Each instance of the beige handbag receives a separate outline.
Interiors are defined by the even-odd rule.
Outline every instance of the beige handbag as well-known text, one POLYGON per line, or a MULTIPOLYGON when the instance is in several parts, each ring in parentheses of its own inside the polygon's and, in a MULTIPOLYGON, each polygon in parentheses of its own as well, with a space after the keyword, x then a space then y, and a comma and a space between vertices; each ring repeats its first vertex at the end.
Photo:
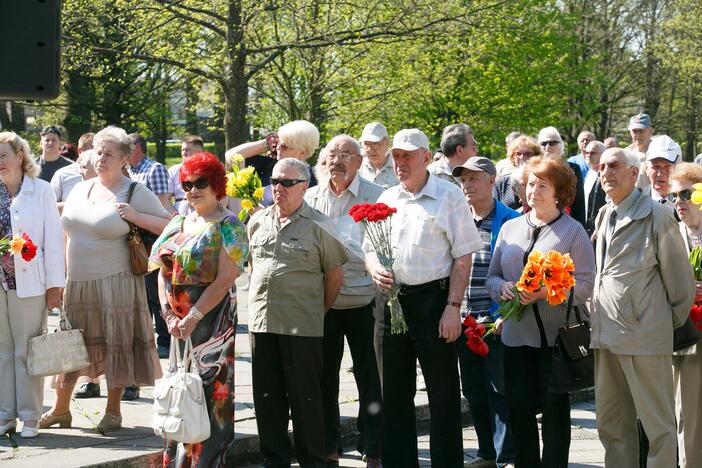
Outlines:
POLYGON ((81 330, 73 330, 67 318, 62 303, 60 307, 60 321, 59 326, 54 333, 47 333, 47 318, 44 319, 42 334, 29 340, 27 364, 29 375, 39 377, 71 372, 88 367, 90 363, 81 330))

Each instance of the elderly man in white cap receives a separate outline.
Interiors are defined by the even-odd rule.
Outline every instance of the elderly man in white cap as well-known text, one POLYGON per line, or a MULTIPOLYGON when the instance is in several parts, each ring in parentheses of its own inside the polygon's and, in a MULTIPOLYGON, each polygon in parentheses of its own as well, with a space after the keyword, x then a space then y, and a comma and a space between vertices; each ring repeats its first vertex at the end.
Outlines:
MULTIPOLYGON (((386 292, 395 281, 401 286, 399 299, 408 329, 406 333, 392 334, 387 326, 380 345, 381 378, 384 400, 381 435, 383 465, 390 467, 418 467, 417 442, 414 407, 416 387, 416 360, 420 363, 427 388, 431 415, 430 448, 432 465, 445 468, 463 467, 463 457, 460 412, 460 397, 456 342, 461 332, 460 309, 470 272, 473 252, 482 248, 482 242, 473 221, 471 212, 460 189, 455 185, 430 174, 426 169, 431 157, 428 138, 419 129, 400 130, 394 137, 392 149, 394 169, 401 184, 385 191, 377 200, 398 210, 392 217, 392 242, 395 258, 393 273, 383 269, 368 240, 364 242, 367 268, 377 286, 386 292)), ((385 322, 389 323, 387 309, 385 322)))
POLYGON ((362 150, 364 158, 358 172, 360 176, 387 189, 398 184, 399 182, 393 170, 393 162, 392 158, 388 152, 389 140, 387 129, 382 123, 373 122, 366 125, 359 140, 362 150))
POLYGON ((650 196, 653 200, 667 205, 669 208, 674 209, 674 205, 668 201, 669 183, 670 174, 674 166, 681 161, 682 157, 681 147, 667 135, 660 135, 653 138, 648 147, 645 166, 646 174, 649 184, 642 189, 644 193, 650 196))
POLYGON ((459 123, 450 125, 444 128, 441 141, 441 151, 443 155, 441 158, 431 164, 428 169, 431 174, 450 182, 460 187, 460 183, 452 174, 453 169, 464 164, 468 159, 477 155, 477 144, 472 131, 471 127, 466 124, 459 123))

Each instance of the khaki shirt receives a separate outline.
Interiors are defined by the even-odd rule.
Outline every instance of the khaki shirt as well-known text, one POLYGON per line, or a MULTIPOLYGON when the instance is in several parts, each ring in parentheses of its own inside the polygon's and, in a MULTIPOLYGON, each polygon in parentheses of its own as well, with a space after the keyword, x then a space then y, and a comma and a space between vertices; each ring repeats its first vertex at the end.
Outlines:
POLYGON ((328 222, 328 218, 304 202, 302 206, 289 218, 289 222, 280 228, 274 205, 254 214, 247 227, 250 244, 252 270, 248 297, 249 331, 254 332, 313 337, 323 337, 324 319, 324 273, 346 263, 348 257, 344 247, 334 236, 323 229, 318 223, 328 222))

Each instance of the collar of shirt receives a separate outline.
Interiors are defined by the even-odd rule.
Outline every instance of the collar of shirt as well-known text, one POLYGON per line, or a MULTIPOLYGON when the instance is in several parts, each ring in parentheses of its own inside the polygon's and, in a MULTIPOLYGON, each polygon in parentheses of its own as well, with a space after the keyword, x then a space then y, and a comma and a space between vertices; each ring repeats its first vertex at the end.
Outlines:
POLYGON ((147 156, 145 156, 136 166, 131 169, 132 172, 137 173, 143 172, 145 169, 149 167, 151 163, 151 159, 147 156))
POLYGON ((291 223, 300 217, 312 218, 311 213, 311 208, 303 199, 302 205, 293 213, 287 218, 287 222, 283 225, 280 224, 278 215, 276 209, 276 205, 271 205, 264 213, 264 215, 271 218, 274 223, 274 225, 280 229, 291 223))
POLYGON ((634 188, 630 194, 623 200, 617 205, 613 205, 613 209, 617 212, 617 217, 619 220, 623 219, 627 215, 641 195, 641 191, 637 188, 634 188))
POLYGON ((368 160, 365 156, 363 159, 362 164, 366 170, 370 171, 373 175, 387 170, 393 171, 393 160, 391 155, 388 155, 386 159, 385 163, 380 169, 376 169, 368 160))
POLYGON ((337 195, 331 188, 331 181, 329 181, 327 185, 322 188, 323 192, 328 192, 328 194, 337 198, 343 196, 347 191, 351 193, 354 197, 358 196, 359 189, 360 185, 359 176, 357 173, 354 178, 346 189, 342 193, 337 195))
POLYGON ((423 196, 427 196, 438 200, 438 190, 436 180, 436 176, 429 174, 427 180, 425 184, 420 191, 415 194, 410 192, 405 189, 404 185, 399 184, 399 197, 402 198, 415 199, 419 199, 423 196))
POLYGON ((665 199, 667 203, 667 197, 661 196, 651 185, 650 195, 653 200, 660 203, 662 201, 661 200, 665 199))

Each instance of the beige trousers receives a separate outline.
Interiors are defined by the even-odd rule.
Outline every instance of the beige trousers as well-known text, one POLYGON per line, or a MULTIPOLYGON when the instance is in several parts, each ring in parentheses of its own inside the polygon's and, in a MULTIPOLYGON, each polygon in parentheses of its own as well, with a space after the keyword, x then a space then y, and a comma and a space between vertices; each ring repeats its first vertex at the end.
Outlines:
POLYGON ((649 450, 647 460, 647 468, 668 468, 675 467, 677 446, 672 365, 672 355, 641 356, 615 354, 607 350, 596 349, 595 354, 595 387, 597 426, 600 439, 605 449, 605 467, 616 468, 639 468, 639 449, 636 417, 639 417, 649 440, 649 450))
POLYGON ((702 343, 698 343, 696 353, 689 355, 673 355, 673 365, 675 392, 675 406, 678 424, 678 455, 680 468, 691 468, 702 467, 702 404, 700 400, 702 396, 702 343))
POLYGON ((46 299, 44 295, 25 298, 18 298, 14 290, 6 291, 0 286, 0 419, 14 419, 18 417, 23 421, 39 420, 42 412, 44 379, 40 377, 32 377, 28 375, 27 366, 28 339, 40 335, 44 318, 47 314, 46 305, 46 299))

